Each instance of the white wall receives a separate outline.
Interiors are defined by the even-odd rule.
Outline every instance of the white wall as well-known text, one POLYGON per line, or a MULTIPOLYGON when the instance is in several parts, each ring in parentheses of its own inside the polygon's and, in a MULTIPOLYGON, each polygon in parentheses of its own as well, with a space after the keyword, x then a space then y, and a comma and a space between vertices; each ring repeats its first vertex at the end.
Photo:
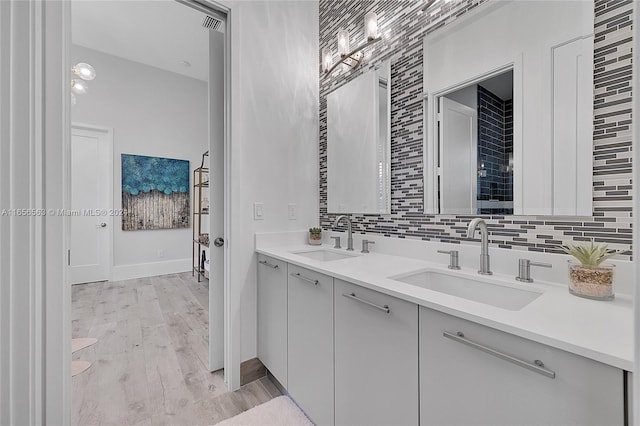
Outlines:
POLYGON ((257 306, 256 265, 254 249, 254 232, 297 230, 306 229, 318 223, 319 175, 318 167, 319 53, 319 13, 317 1, 240 1, 227 3, 232 9, 232 89, 231 204, 230 277, 232 290, 237 293, 231 297, 231 317, 239 319, 241 340, 239 351, 243 361, 257 355, 257 306), (264 202, 264 221, 253 221, 253 202, 264 202), (297 220, 288 220, 288 203, 297 203, 297 220))
MULTIPOLYGON (((121 153, 190 160, 191 171, 201 164, 201 156, 208 148, 208 95, 206 82, 190 78, 79 46, 73 44, 71 52, 72 63, 88 62, 96 69, 97 78, 89 83, 89 93, 77 96, 77 104, 72 107, 72 121, 81 123, 113 128, 114 132, 114 185, 113 203, 116 209, 121 208, 121 153)), ((120 218, 115 217, 112 231, 114 238, 114 261, 113 276, 114 280, 189 270, 191 261, 192 228, 180 229, 137 231, 122 231, 120 218), (158 250, 165 251, 162 257, 158 256, 158 250)))

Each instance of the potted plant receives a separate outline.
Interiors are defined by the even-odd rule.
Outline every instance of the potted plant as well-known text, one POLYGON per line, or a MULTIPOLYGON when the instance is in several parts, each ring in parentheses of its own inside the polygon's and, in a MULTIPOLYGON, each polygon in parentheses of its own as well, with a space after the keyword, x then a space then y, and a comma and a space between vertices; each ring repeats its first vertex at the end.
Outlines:
POLYGON ((588 246, 568 245, 562 247, 563 251, 575 258, 577 262, 573 259, 569 260, 569 289, 570 293, 580 297, 601 300, 610 300, 614 298, 614 271, 615 265, 603 263, 604 261, 617 254, 617 251, 609 250, 607 245, 599 245, 592 242, 588 246))
POLYGON ((309 238, 308 240, 310 245, 321 245, 321 235, 322 229, 320 228, 313 227, 309 229, 309 238))

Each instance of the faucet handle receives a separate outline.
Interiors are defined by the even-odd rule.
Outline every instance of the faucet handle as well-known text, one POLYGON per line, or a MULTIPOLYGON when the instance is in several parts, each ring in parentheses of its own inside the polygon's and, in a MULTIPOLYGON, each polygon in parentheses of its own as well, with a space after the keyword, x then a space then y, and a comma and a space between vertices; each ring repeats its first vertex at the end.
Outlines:
POLYGON ((459 265, 459 252, 456 250, 444 251, 446 250, 439 250, 436 252, 443 254, 449 254, 450 258, 448 268, 451 269, 457 270, 461 269, 459 265))
POLYGON ((339 249, 341 248, 341 237, 339 236, 333 236, 329 238, 336 240, 335 241, 335 243, 334 248, 339 249))
POLYGON ((375 242, 373 241, 368 240, 364 239, 363 241, 362 239, 362 248, 361 253, 370 253, 369 248, 369 244, 375 244, 375 242))
POLYGON ((532 262, 528 259, 524 259, 520 258, 518 262, 518 266, 519 272, 518 276, 516 278, 518 281, 530 283, 534 281, 531 277, 530 272, 530 266, 537 266, 541 267, 552 268, 552 264, 536 262, 532 262))

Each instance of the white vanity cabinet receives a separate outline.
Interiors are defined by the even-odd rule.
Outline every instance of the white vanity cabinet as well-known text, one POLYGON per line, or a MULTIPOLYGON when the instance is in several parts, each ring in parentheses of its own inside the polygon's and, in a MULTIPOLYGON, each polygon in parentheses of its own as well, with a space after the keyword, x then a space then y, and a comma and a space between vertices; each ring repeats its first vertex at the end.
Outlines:
POLYGON ((258 357, 262 362, 283 386, 287 387, 287 271, 288 267, 287 263, 270 257, 259 254, 258 256, 257 271, 257 322, 258 332, 257 345, 258 357))
POLYGON ((288 389, 290 395, 316 425, 334 425, 334 375, 333 306, 334 291, 333 278, 316 272, 293 265, 288 266, 288 389))
POLYGON ((624 410, 623 371, 595 361, 452 316, 421 307, 419 311, 420 347, 420 425, 427 425, 588 425, 624 425, 624 410))
POLYGON ((418 305, 336 279, 334 279, 335 343, 335 424, 339 426, 346 425, 418 425, 418 410, 418 305))

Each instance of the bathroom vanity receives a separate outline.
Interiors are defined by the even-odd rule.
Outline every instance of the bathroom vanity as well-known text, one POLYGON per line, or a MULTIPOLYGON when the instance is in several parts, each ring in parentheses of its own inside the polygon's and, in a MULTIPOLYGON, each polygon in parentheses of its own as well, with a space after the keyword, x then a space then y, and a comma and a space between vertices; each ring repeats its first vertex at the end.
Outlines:
POLYGON ((436 252, 443 244, 375 237, 377 253, 364 254, 335 249, 329 244, 314 248, 303 244, 304 233, 256 235, 258 282, 258 357, 315 424, 417 425, 474 424, 622 425, 628 422, 626 389, 633 356, 631 299, 621 295, 611 302, 599 302, 570 296, 565 284, 537 280, 530 284, 517 282, 502 266, 512 257, 529 253, 496 249, 491 251, 498 262, 493 277, 479 277, 473 255, 479 248, 460 245, 462 270, 450 270, 436 252), (398 251, 403 256, 385 255, 385 244, 392 253, 398 251), (406 251, 396 249, 401 245, 408 246, 406 251))

